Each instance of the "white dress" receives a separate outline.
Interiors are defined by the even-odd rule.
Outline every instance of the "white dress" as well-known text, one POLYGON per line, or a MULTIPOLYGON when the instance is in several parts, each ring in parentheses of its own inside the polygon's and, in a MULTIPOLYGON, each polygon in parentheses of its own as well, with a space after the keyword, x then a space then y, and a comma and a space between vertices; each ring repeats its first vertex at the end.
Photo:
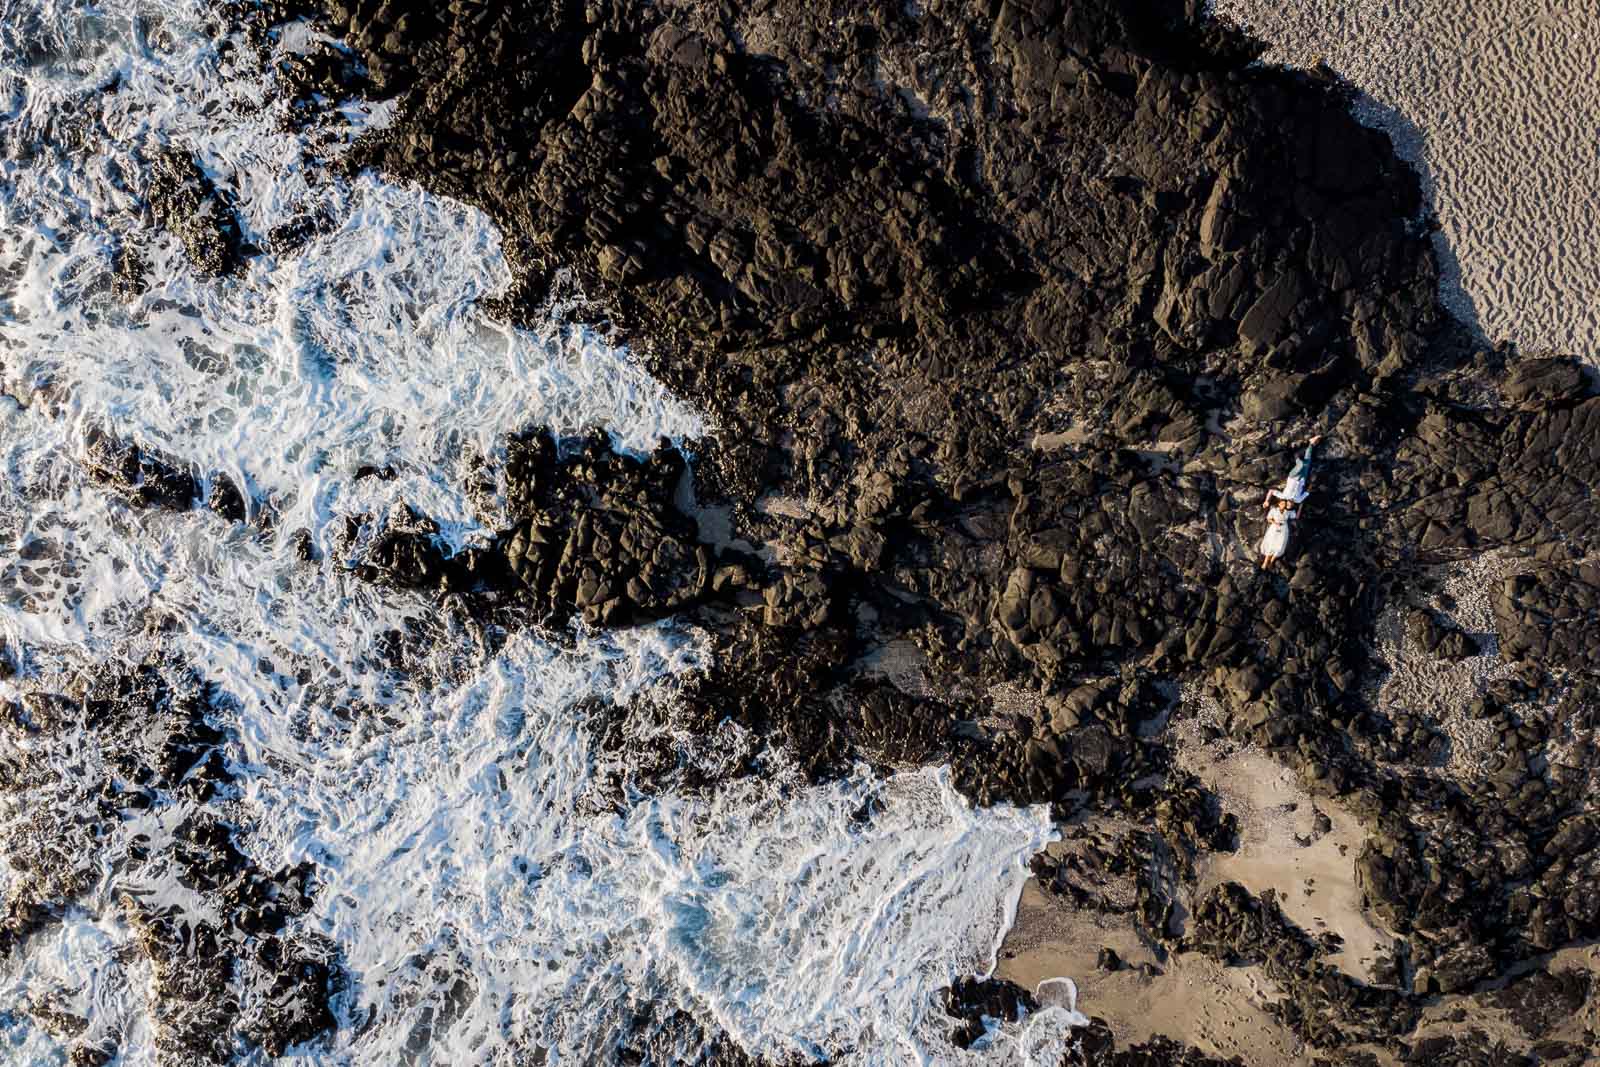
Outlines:
POLYGON ((1289 542, 1291 522, 1298 514, 1298 509, 1282 510, 1275 507, 1269 510, 1267 520, 1268 525, 1260 545, 1260 551, 1263 556, 1277 557, 1283 555, 1289 542))

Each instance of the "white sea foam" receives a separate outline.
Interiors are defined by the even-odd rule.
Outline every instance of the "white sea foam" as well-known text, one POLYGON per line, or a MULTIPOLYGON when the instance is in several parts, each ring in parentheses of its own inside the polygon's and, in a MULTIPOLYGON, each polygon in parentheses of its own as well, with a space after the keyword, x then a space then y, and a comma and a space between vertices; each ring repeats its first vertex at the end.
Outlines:
MULTIPOLYGON (((338 996, 332 1049, 294 1049, 284 1063, 526 1063, 543 1047, 552 1063, 602 1063, 642 1008, 710 1017, 749 1050, 873 1063, 1052 1063, 1076 1013, 1053 1007, 968 1054, 947 1048, 932 994, 956 976, 989 968, 1033 854, 1052 834, 1043 809, 972 811, 937 769, 877 779, 865 773, 822 787, 750 782, 709 799, 670 796, 604 803, 580 704, 664 684, 701 661, 698 636, 670 624, 553 644, 523 633, 492 653, 448 609, 350 579, 335 552, 344 516, 406 502, 439 519, 457 543, 482 535, 484 521, 462 493, 473 452, 493 455, 503 434, 537 423, 572 432, 597 424, 634 450, 698 434, 701 421, 621 352, 578 327, 513 330, 487 320, 474 301, 510 280, 493 226, 475 210, 369 177, 335 181, 306 156, 333 153, 384 110, 346 105, 350 129, 281 133, 269 88, 219 59, 191 2, 0 0, 0 383, 0 534, 0 631, 46 679, 159 648, 178 653, 226 692, 242 846, 263 869, 311 859, 321 880, 313 912, 298 922, 336 942, 350 983, 338 996), (238 200, 246 238, 256 243, 296 216, 326 220, 301 248, 253 257, 236 279, 197 278, 174 241, 151 228, 142 203, 148 162, 160 144, 185 145, 238 200), (76 459, 87 428, 102 425, 243 485, 273 522, 232 525, 206 511, 133 513, 87 479, 76 459), (382 668, 371 653, 380 633, 413 625, 428 630, 429 666, 408 678, 382 668), (149 291, 127 306, 111 292, 117 247, 135 247, 149 262, 149 291), (286 534, 303 526, 329 555, 315 568, 296 563, 286 534), (395 480, 355 479, 361 464, 393 465, 395 480)), ((0 1005, 53 996, 120 1040, 125 1065, 153 1063, 148 977, 110 900, 129 885, 110 857, 86 903, 0 968, 0 1005)), ((0 1063, 60 1063, 61 1049, 21 1011, 0 1011, 0 1063)), ((124 828, 160 838, 169 830, 153 816, 124 828)), ((160 880, 137 888, 174 901, 183 891, 160 880)), ((21 817, 15 800, 0 807, 0 822, 21 817)), ((279 47, 311 39, 302 27, 279 47)))

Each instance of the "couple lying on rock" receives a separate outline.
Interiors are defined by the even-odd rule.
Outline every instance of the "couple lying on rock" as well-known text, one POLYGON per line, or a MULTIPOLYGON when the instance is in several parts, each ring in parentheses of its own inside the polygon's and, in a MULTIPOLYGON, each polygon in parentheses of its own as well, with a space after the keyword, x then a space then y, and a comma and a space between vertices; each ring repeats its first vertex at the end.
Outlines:
POLYGON ((1261 568, 1266 569, 1283 556, 1290 539, 1292 521, 1298 517, 1300 504, 1308 497, 1313 450, 1321 439, 1320 435, 1312 437, 1281 489, 1269 490, 1262 505, 1267 509, 1267 527, 1259 547, 1262 555, 1261 568))

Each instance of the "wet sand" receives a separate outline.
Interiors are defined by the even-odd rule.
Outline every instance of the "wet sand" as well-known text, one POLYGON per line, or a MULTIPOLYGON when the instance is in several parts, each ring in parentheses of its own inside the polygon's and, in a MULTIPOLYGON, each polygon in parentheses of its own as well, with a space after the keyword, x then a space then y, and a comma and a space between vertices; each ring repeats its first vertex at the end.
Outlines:
MULTIPOLYGON (((1160 1034, 1221 1056, 1239 1056, 1248 1065, 1311 1063, 1310 1052, 1263 1007, 1280 995, 1274 983, 1254 967, 1228 967, 1195 953, 1170 955, 1163 962, 1140 940, 1127 917, 1079 911, 1028 883, 998 973, 1030 989, 1053 976, 1071 976, 1079 986, 1078 1010, 1105 1020, 1121 1041, 1136 1042, 1160 1034), (1113 949, 1131 967, 1110 974, 1096 966, 1101 946, 1113 949), (1140 973, 1139 964, 1155 965, 1160 974, 1140 973)), ((1281 766, 1257 750, 1238 749, 1225 739, 1202 745, 1193 719, 1176 727, 1181 763, 1220 795, 1224 808, 1240 819, 1240 847, 1235 853, 1206 856, 1198 867, 1196 885, 1183 894, 1186 909, 1220 883, 1236 881, 1254 893, 1274 890, 1287 917, 1315 936, 1332 930, 1344 938, 1344 948, 1326 960, 1358 978, 1370 979, 1374 961, 1393 939, 1364 912, 1352 865, 1365 837, 1355 817, 1327 799, 1314 801, 1281 766), (1327 817, 1327 828, 1319 831, 1318 812, 1327 817)))

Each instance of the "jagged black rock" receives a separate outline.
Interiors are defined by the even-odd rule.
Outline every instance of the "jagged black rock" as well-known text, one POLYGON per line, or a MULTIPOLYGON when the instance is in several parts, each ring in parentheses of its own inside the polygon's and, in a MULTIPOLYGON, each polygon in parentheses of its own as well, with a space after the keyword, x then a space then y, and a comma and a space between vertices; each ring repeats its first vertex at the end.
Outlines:
MULTIPOLYGON (((11 888, 0 922, 0 955, 10 955, 23 940, 61 919, 64 912, 94 887, 104 862, 126 877, 169 869, 184 888, 206 903, 204 911, 156 910, 131 892, 115 901, 149 967, 155 997, 169 1008, 157 1014, 155 1044, 165 1062, 224 1064, 233 1062, 240 1038, 278 1057, 291 1045, 312 1042, 335 1026, 329 1001, 342 981, 338 948, 316 934, 289 930, 290 921, 308 910, 316 887, 311 864, 269 873, 258 868, 234 843, 239 829, 221 814, 232 775, 222 750, 226 735, 213 724, 216 703, 226 699, 182 663, 156 659, 116 672, 77 679, 67 692, 52 692, 27 682, 22 702, 0 709, 4 728, 29 742, 16 761, 0 769, 0 787, 25 803, 35 791, 80 799, 79 805, 33 805, 31 820, 7 839, 7 863, 22 876, 11 888), (158 852, 127 816, 153 810, 173 818, 171 847, 158 852), (104 765, 104 778, 81 772, 104 765)), ((108 1063, 117 1056, 116 1035, 104 1030, 104 1020, 84 1019, 50 1008, 53 991, 41 989, 31 1011, 67 1042, 74 1066, 108 1063)))

